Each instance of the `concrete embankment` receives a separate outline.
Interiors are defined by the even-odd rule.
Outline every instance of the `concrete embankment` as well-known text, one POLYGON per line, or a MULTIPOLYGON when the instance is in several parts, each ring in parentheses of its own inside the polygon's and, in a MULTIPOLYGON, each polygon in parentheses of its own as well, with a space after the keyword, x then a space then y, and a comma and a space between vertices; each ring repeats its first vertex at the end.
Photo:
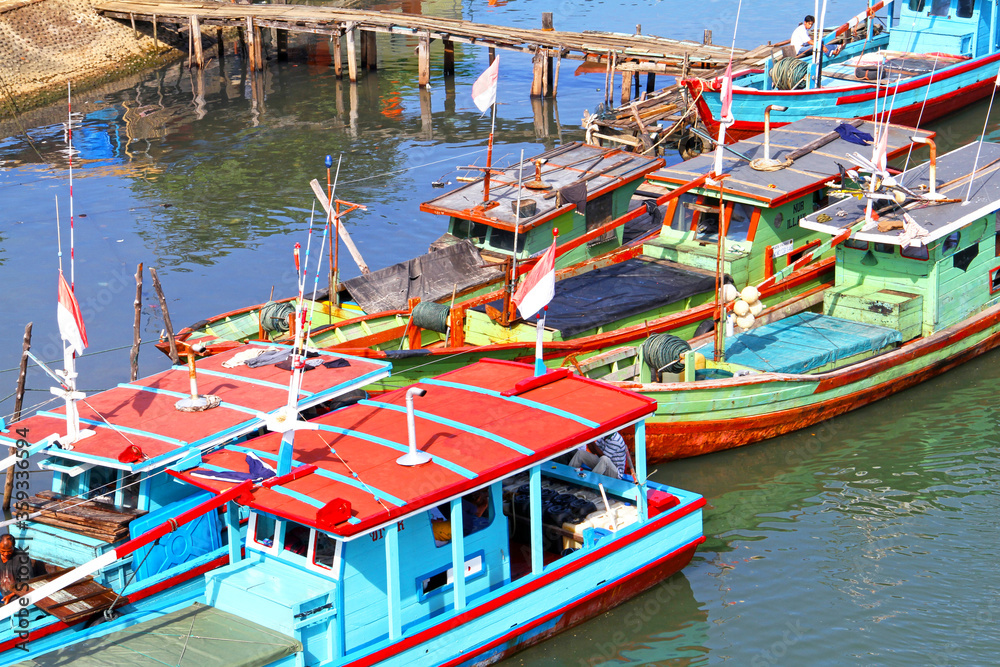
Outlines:
POLYGON ((99 15, 87 0, 0 0, 0 120, 9 120, 26 110, 65 98, 67 81, 72 82, 74 91, 92 88, 151 66, 175 60, 184 54, 173 46, 179 41, 175 32, 160 30, 158 44, 145 30, 134 31, 131 27, 99 15))

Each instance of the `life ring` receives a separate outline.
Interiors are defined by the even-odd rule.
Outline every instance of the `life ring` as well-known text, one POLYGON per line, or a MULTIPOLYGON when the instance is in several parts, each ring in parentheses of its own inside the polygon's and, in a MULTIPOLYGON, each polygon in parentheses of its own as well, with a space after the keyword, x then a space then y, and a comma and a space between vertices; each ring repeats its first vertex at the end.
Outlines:
POLYGON ((688 160, 696 157, 702 154, 706 148, 704 139, 690 130, 683 132, 678 142, 678 150, 680 155, 683 160, 688 160))

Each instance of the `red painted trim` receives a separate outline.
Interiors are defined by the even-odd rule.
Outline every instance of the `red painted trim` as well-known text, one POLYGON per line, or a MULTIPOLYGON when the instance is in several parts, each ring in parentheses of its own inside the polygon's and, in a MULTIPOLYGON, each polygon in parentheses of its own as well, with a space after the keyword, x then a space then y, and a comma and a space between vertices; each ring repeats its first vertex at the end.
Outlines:
MULTIPOLYGON (((907 80, 896 87, 880 87, 875 91, 854 95, 838 97, 837 104, 848 104, 861 103, 873 100, 877 96, 881 98, 925 87, 934 83, 946 80, 960 74, 980 68, 1000 60, 1000 52, 947 67, 935 72, 928 77, 917 77, 907 80)), ((959 90, 966 90, 984 82, 980 81, 959 90)), ((994 76, 990 75, 985 83, 993 83, 994 76)), ((958 90, 951 94, 958 94, 958 90)))
MULTIPOLYGON (((441 667, 454 667, 467 662, 470 657, 487 651, 509 641, 518 636, 560 615, 564 615, 569 610, 582 605, 603 595, 610 589, 617 587, 688 552, 692 556, 697 547, 707 539, 703 536, 642 567, 617 580, 613 581, 564 607, 549 613, 544 616, 517 628, 469 653, 442 664, 441 667)), ((678 571, 683 568, 686 563, 676 570, 678 571)), ((512 653, 522 647, 516 647, 512 653)), ((691 561, 689 556, 686 560, 691 561)))
POLYGON ((620 549, 661 528, 702 508, 705 504, 705 498, 700 499, 676 511, 651 520, 639 529, 625 536, 613 540, 603 547, 599 547, 581 557, 525 583, 513 590, 443 621, 434 626, 409 637, 404 637, 394 644, 348 664, 361 667, 389 658, 417 645, 459 627, 465 623, 502 607, 506 604, 527 594, 538 590, 562 577, 604 557, 609 556, 620 549))

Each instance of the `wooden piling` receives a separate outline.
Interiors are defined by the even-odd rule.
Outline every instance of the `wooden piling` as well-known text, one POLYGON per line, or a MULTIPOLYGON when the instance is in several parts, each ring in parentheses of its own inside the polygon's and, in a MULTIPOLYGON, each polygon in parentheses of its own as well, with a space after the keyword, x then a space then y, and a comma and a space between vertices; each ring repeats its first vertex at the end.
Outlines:
MULTIPOLYGON (((545 53, 546 55, 544 64, 543 81, 543 95, 548 97, 553 95, 554 67, 554 59, 550 51, 546 48, 545 53)), ((554 30, 553 16, 552 12, 543 12, 542 17, 542 28, 545 32, 554 30)))
POLYGON ((544 57, 540 48, 535 51, 532 61, 533 74, 530 92, 530 97, 534 98, 542 96, 544 91, 543 85, 544 73, 544 57))
POLYGON ((335 27, 335 31, 332 37, 333 61, 334 71, 336 78, 340 79, 343 75, 342 48, 341 45, 341 29, 339 23, 335 27))
POLYGON ((655 82, 656 76, 654 72, 650 72, 647 76, 647 81, 646 92, 648 96, 653 93, 655 89, 655 82))
POLYGON ((216 34, 217 54, 221 65, 225 60, 225 55, 224 32, 222 27, 216 27, 216 34))
POLYGON ((377 33, 374 31, 368 31, 368 67, 369 71, 376 71, 378 66, 377 45, 377 33))
MULTIPOLYGON (((256 55, 256 46, 254 42, 256 37, 253 25, 252 17, 248 16, 246 18, 246 40, 245 44, 247 56, 248 69, 252 71, 252 70, 256 69, 255 61, 256 55)), ((243 41, 241 38, 241 45, 243 41)))
POLYGON ((134 13, 129 12, 129 16, 133 33, 133 38, 137 40, 139 39, 135 23, 134 13))
POLYGON ((428 36, 421 36, 418 45, 418 86, 425 87, 429 84, 430 78, 430 59, 429 55, 430 45, 430 40, 428 36))
POLYGON ((455 62, 454 41, 448 39, 443 40, 444 58, 443 73, 445 77, 454 76, 455 72, 455 62))
POLYGON ((496 57, 496 51, 495 47, 488 47, 488 61, 491 66, 496 57))
POLYGON ((136 290, 134 304, 134 320, 133 343, 130 354, 131 381, 136 381, 138 377, 138 358, 141 341, 140 329, 141 325, 142 297, 143 269, 143 264, 139 262, 135 276, 136 284, 136 290))
POLYGON ((255 56, 255 60, 256 70, 262 71, 264 67, 264 59, 263 42, 261 30, 259 26, 255 25, 253 26, 254 40, 254 44, 256 49, 255 56))
POLYGON ((355 42, 355 25, 352 23, 347 26, 346 32, 347 44, 346 43, 348 61, 349 79, 351 83, 356 83, 358 79, 358 75, 357 56, 355 42))
POLYGON ((152 278, 154 290, 156 292, 162 311, 167 338, 170 350, 169 355, 174 364, 180 363, 177 347, 165 297, 155 267, 151 267, 149 270, 152 278))
POLYGON ((703 43, 706 45, 712 45, 712 30, 706 28, 704 31, 703 43))
POLYGON ((238 38, 236 46, 237 56, 248 60, 249 49, 246 41, 247 37, 245 29, 242 27, 237 27, 238 38))
POLYGON ((369 60, 369 49, 368 32, 366 31, 359 30, 358 39, 359 37, 360 67, 363 71, 368 68, 369 60))
POLYGON ((622 105, 626 105, 631 101, 632 93, 632 85, 634 74, 632 71, 622 71, 621 102, 622 105))
POLYGON ((554 29, 553 16, 553 12, 542 12, 542 29, 547 31, 551 31, 554 29))
POLYGON ((191 15, 190 20, 190 28, 194 59, 194 65, 200 69, 204 67, 204 60, 202 47, 200 23, 197 15, 191 15))
POLYGON ((155 52, 159 54, 160 46, 158 39, 158 23, 157 16, 155 13, 152 18, 152 28, 154 43, 155 52))
POLYGON ((560 46, 558 53, 553 80, 552 89, 552 97, 555 98, 557 94, 558 85, 562 56, 562 46, 560 46))
MULTIPOLYGON (((25 328, 19 372, 16 389, 14 411, 11 423, 15 423, 20 420, 24 397, 28 357, 31 345, 31 335, 33 323, 29 322, 25 328)), ((14 480, 15 466, 7 468, 2 507, 4 511, 9 511, 14 480)), ((10 447, 10 455, 17 454, 16 447, 10 447)))
POLYGON ((287 61, 288 57, 287 51, 288 31, 283 29, 276 29, 275 33, 276 41, 277 60, 282 61, 287 61))

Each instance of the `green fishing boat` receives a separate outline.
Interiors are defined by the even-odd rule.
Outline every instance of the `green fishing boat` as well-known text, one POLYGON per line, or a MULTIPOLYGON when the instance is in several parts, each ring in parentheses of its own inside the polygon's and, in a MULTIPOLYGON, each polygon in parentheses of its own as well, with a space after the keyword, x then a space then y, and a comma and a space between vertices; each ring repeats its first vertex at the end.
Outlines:
MULTIPOLYGON (((567 267, 633 247, 659 227, 639 201, 632 203, 633 195, 645 176, 665 164, 662 159, 572 142, 543 153, 530 160, 502 169, 487 170, 487 175, 421 205, 421 210, 448 218, 447 232, 423 255, 370 273, 360 260, 362 275, 339 283, 331 300, 329 287, 303 303, 307 319, 314 330, 335 325, 329 340, 353 340, 361 337, 382 336, 408 317, 413 304, 440 302, 451 306, 501 287, 515 255, 522 263, 551 243, 553 230, 558 228, 560 251, 556 266, 567 267)), ((177 342, 202 345, 210 355, 252 340, 290 343, 289 326, 294 297, 232 310, 196 323, 177 332, 177 342)), ((323 279, 338 253, 330 252, 331 260, 321 272, 323 279)), ((169 355, 169 341, 162 340, 156 346, 169 355)), ((323 205, 343 216, 343 211, 321 198, 323 205)), ((320 185, 313 182, 318 197, 325 196, 320 185)))
MULTIPOLYGON (((844 140, 836 129, 846 133, 839 120, 814 118, 793 123, 764 136, 737 144, 725 158, 722 186, 706 183, 714 162, 711 156, 702 156, 650 174, 637 193, 656 199, 662 208, 663 222, 658 235, 628 252, 593 259, 558 272, 555 297, 549 304, 542 335, 545 363, 611 379, 631 378, 637 367, 637 347, 652 334, 667 333, 686 338, 713 327, 716 275, 727 275, 734 286, 724 290, 731 299, 739 288, 759 282, 817 248, 824 235, 799 224, 802 218, 828 204, 830 184, 840 179, 842 165, 853 165, 858 144, 844 140), (726 234, 719 248, 719 210, 724 216, 726 234)), ((457 304, 419 304, 414 310, 385 317, 364 317, 312 331, 309 344, 373 358, 392 359, 395 377, 376 386, 385 389, 482 358, 531 360, 537 337, 536 323, 513 318, 502 290, 457 304)), ((833 283, 833 257, 828 255, 763 291, 764 304, 774 306, 804 294, 811 298, 833 283)), ((887 153, 899 156, 912 148, 914 135, 922 140, 932 134, 890 125, 887 153)), ((872 133, 874 124, 855 120, 849 129, 872 133)))
POLYGON ((826 236, 830 245, 843 240, 836 248, 835 282, 813 305, 803 298, 779 311, 763 311, 752 329, 726 338, 722 350, 706 340, 685 355, 679 374, 665 373, 654 383, 656 369, 640 362, 631 381, 620 385, 657 399, 658 409, 646 429, 651 460, 673 459, 736 447, 812 425, 920 383, 998 346, 1000 337, 1000 144, 968 145, 923 165, 894 178, 891 192, 860 193, 802 218, 800 226, 826 236), (697 353, 707 356, 706 369, 698 370, 697 353), (874 202, 873 211, 865 212, 868 201, 874 202))

